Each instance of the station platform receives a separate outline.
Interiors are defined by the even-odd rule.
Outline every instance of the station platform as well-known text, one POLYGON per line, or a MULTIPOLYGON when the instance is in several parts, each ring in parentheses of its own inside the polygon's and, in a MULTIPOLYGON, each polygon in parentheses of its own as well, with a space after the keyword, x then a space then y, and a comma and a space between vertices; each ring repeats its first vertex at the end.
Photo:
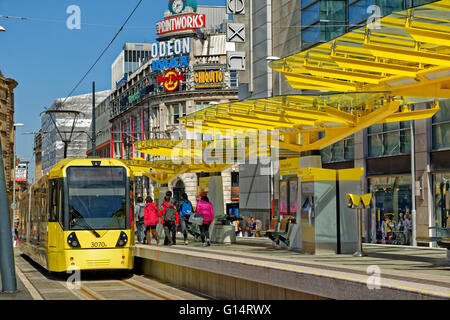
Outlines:
POLYGON ((309 255, 275 247, 269 238, 237 238, 236 244, 226 245, 213 244, 208 247, 201 247, 201 243, 191 240, 186 247, 181 238, 177 238, 177 245, 171 247, 159 245, 135 245, 136 271, 160 280, 202 293, 216 299, 259 300, 348 299, 388 300, 395 299, 450 299, 450 266, 446 249, 364 244, 365 257, 354 257, 350 255, 309 255))

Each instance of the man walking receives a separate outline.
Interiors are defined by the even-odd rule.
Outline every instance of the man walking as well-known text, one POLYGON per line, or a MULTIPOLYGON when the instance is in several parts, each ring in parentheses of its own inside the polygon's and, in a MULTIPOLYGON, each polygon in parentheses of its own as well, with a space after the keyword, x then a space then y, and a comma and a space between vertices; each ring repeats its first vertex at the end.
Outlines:
POLYGON ((404 222, 404 231, 406 238, 406 243, 409 245, 411 245, 412 231, 412 225, 411 214, 406 214, 406 218, 404 222))
POLYGON ((165 236, 164 245, 168 245, 171 246, 176 244, 176 227, 179 223, 179 215, 175 207, 171 201, 171 191, 167 192, 162 205, 162 209, 160 211, 158 215, 162 216, 161 223, 163 226, 165 232, 165 236))

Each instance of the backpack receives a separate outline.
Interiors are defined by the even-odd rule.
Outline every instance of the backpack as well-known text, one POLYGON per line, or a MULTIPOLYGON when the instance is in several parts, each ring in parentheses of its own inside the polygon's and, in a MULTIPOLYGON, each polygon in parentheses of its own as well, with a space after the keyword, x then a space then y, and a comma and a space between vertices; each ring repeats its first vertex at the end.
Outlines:
POLYGON ((181 211, 184 216, 189 216, 193 213, 193 209, 192 205, 190 201, 186 202, 187 201, 183 201, 183 205, 182 206, 181 211))
POLYGON ((135 207, 137 207, 137 212, 135 213, 137 218, 140 220, 144 220, 145 210, 145 205, 141 204, 139 204, 135 207))
POLYGON ((177 211, 174 205, 170 204, 170 205, 163 204, 164 209, 165 207, 164 220, 166 222, 176 222, 176 217, 177 211))

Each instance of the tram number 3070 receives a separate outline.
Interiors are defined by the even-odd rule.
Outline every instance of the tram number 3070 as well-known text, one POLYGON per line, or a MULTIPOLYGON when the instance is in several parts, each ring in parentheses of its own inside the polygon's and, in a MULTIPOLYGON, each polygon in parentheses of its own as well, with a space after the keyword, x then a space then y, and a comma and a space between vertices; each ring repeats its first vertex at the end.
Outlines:
POLYGON ((107 246, 105 242, 91 242, 91 248, 105 248, 107 246))

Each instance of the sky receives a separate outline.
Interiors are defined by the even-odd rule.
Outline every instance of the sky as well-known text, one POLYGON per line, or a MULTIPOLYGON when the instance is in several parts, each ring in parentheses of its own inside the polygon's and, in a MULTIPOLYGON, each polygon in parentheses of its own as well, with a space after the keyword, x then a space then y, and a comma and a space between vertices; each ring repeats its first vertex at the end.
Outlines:
MULTIPOLYGON (((10 19, 0 17, 0 25, 7 31, 0 33, 0 69, 5 77, 15 79, 19 84, 15 91, 15 122, 26 125, 16 130, 16 153, 20 160, 31 161, 30 176, 34 176, 33 135, 25 133, 38 132, 41 126, 39 114, 57 98, 66 98, 106 47, 139 1, 135 0, 120 1, 116 0, 0 0, 0 16, 24 17, 29 19, 10 19), (66 13, 71 4, 80 7, 81 29, 71 29, 67 28, 67 20, 72 21, 73 11, 66 13)), ((168 7, 169 0, 143 0, 141 5, 100 61, 72 96, 92 92, 92 82, 96 81, 96 92, 111 89, 111 64, 120 52, 125 42, 154 42, 156 38, 156 22, 163 19, 164 12, 168 7)), ((198 0, 198 5, 225 5, 225 0, 198 0)))

